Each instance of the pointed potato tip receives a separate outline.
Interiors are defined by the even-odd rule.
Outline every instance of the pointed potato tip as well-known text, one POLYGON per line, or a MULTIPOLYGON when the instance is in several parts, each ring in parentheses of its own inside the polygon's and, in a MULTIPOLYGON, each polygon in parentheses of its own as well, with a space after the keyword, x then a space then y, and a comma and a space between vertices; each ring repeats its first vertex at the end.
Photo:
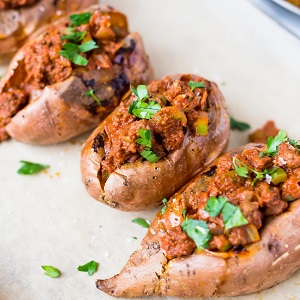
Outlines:
POLYGON ((98 279, 95 283, 97 288, 102 291, 110 295, 112 295, 114 294, 114 290, 115 286, 110 279, 103 279, 105 280, 98 279))

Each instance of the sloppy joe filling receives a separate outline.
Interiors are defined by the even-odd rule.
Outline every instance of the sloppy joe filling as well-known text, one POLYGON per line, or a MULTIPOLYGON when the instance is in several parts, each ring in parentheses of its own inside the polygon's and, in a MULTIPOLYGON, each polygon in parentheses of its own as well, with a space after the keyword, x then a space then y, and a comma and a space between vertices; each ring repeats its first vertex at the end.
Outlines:
MULTIPOLYGON (((171 152, 179 148, 182 144, 186 133, 188 132, 193 135, 197 135, 197 121, 204 120, 203 128, 207 130, 208 120, 209 94, 211 90, 210 83, 199 77, 197 81, 203 87, 190 88, 191 76, 185 75, 178 80, 174 80, 168 77, 161 80, 153 81, 147 86, 149 97, 144 102, 145 106, 151 104, 159 108, 150 118, 143 118, 143 113, 136 115, 129 112, 130 108, 134 101, 137 101, 137 96, 133 94, 128 100, 120 104, 120 109, 118 113, 114 114, 111 120, 104 122, 104 134, 96 138, 94 144, 99 145, 99 138, 103 141, 105 156, 101 163, 101 175, 103 179, 115 170, 124 164, 135 161, 142 158, 143 152, 148 147, 148 151, 156 158, 155 161, 165 157, 171 152), (147 131, 151 136, 151 148, 137 141, 141 137, 139 133, 141 129, 147 131)), ((208 134, 199 132, 199 135, 208 134)), ((93 148, 97 151, 97 146, 93 148)))
POLYGON ((206 249, 219 252, 223 252, 228 250, 241 251, 245 245, 260 240, 259 230, 263 226, 265 217, 278 215, 284 212, 289 206, 289 202, 300 198, 300 155, 298 145, 293 146, 288 140, 278 146, 276 155, 262 155, 267 148, 265 145, 258 145, 233 156, 229 153, 222 156, 215 165, 199 179, 190 185, 183 193, 179 202, 174 203, 170 200, 168 213, 161 215, 160 226, 163 233, 161 237, 162 247, 168 259, 189 255, 198 249, 206 249), (239 217, 243 219, 243 223, 237 222, 234 227, 236 220, 225 220, 224 208, 215 216, 211 215, 216 206, 207 207, 209 201, 211 205, 215 199, 225 201, 231 208, 239 209, 241 213, 239 217), (192 221, 204 221, 207 227, 207 232, 205 226, 199 230, 207 234, 209 229, 208 242, 200 247, 196 245, 197 239, 192 238, 191 231, 197 229, 189 228, 183 224, 192 221), (174 224, 170 221, 175 215, 181 221, 174 224), (185 208, 183 213, 178 214, 178 205, 185 208), (230 229, 226 228, 229 221, 234 225, 230 229))
MULTIPOLYGON (((112 90, 118 89, 120 95, 129 89, 129 80, 123 72, 123 66, 130 65, 129 56, 135 48, 134 40, 126 41, 124 39, 128 34, 127 25, 125 16, 117 12, 103 12, 96 10, 91 16, 88 23, 77 26, 71 26, 71 21, 61 22, 57 26, 52 26, 34 41, 28 44, 22 50, 24 58, 20 63, 13 77, 9 79, 0 95, 0 142, 8 138, 5 128, 15 114, 30 102, 39 96, 41 92, 46 86, 61 82, 73 75, 80 77, 85 85, 88 89, 93 89, 98 83, 92 78, 85 80, 84 78, 88 71, 99 70, 106 70, 106 77, 102 76, 102 82, 107 78, 107 83, 111 85, 112 90), (94 40, 98 48, 83 53, 79 52, 78 55, 87 60, 87 66, 78 65, 67 58, 61 55, 64 45, 71 42, 80 45, 94 40), (70 27, 72 32, 85 33, 83 39, 77 42, 62 38, 70 33, 70 27), (119 74, 119 78, 114 78, 115 74, 119 74)), ((100 111, 112 109, 108 98, 106 103, 97 104, 91 97, 85 97, 90 101, 87 101, 86 109, 95 115, 100 111), (92 106, 90 102, 94 102, 92 106)))
POLYGON ((0 0, 0 10, 3 10, 15 8, 19 8, 23 7, 30 6, 38 2, 40 0, 0 0))

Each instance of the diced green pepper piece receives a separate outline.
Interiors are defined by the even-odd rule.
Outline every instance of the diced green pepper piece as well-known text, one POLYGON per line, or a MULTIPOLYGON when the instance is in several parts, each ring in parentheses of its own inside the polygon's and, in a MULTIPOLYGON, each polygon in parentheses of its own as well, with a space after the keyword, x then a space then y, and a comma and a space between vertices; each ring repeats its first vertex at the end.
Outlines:
POLYGON ((278 183, 285 182, 287 179, 287 175, 283 168, 277 168, 275 172, 271 174, 272 179, 271 182, 275 185, 280 184, 278 183))

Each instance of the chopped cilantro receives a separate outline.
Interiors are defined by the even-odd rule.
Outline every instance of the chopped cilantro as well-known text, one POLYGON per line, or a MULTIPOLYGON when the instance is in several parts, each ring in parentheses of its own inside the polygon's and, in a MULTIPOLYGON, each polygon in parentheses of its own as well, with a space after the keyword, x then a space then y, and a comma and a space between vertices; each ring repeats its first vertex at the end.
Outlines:
POLYGON ((19 162, 23 164, 22 165, 18 170, 17 173, 23 175, 30 175, 41 171, 50 167, 50 166, 45 164, 33 163, 28 161, 24 161, 22 160, 19 162))
POLYGON ((189 81, 188 84, 190 87, 192 92, 195 88, 204 88, 206 87, 205 83, 201 82, 189 81))
POLYGON ((101 105, 100 101, 96 95, 94 94, 94 90, 92 89, 86 92, 85 93, 86 96, 90 96, 93 97, 94 100, 100 105, 101 105))
POLYGON ((137 224, 143 227, 148 228, 149 228, 150 223, 149 221, 144 219, 145 218, 136 218, 132 220, 132 222, 137 224))
POLYGON ((147 148, 140 153, 143 158, 144 156, 144 158, 152 163, 155 163, 161 158, 155 154, 155 152, 148 148, 147 148))
POLYGON ((139 128, 138 132, 141 137, 136 140, 137 143, 145 146, 146 147, 151 148, 152 146, 152 142, 151 144, 152 139, 151 132, 150 130, 140 129, 139 128))
POLYGON ((81 272, 87 272, 89 276, 92 276, 96 271, 98 267, 98 263, 92 260, 93 261, 91 261, 84 265, 80 266, 78 266, 77 270, 81 272))
POLYGON ((167 199, 165 198, 161 200, 163 201, 162 202, 164 205, 161 210, 162 211, 160 211, 162 215, 164 214, 167 208, 167 199))
POLYGON ((232 117, 230 117, 230 128, 231 130, 235 130, 235 129, 240 131, 244 131, 250 129, 250 125, 248 124, 237 120, 232 117))
POLYGON ((70 16, 71 24, 71 26, 80 26, 80 25, 89 23, 90 19, 92 15, 92 13, 86 12, 84 13, 78 14, 74 14, 70 16))
POLYGON ((44 275, 46 275, 52 278, 56 278, 60 276, 61 275, 60 271, 56 268, 52 266, 40 266, 45 270, 44 275))
POLYGON ((259 156, 262 157, 265 155, 268 156, 274 156, 277 154, 278 150, 278 146, 282 143, 288 141, 288 138, 286 133, 284 130, 280 130, 278 134, 273 138, 272 136, 269 137, 266 143, 267 145, 267 150, 260 152, 259 156))
POLYGON ((81 32, 79 31, 75 31, 75 29, 71 27, 69 27, 67 31, 67 34, 61 37, 61 40, 71 40, 76 43, 77 43, 82 40, 85 36, 86 35, 86 31, 81 32))
POLYGON ((236 206, 228 202, 228 198, 221 196, 218 198, 214 197, 210 197, 208 200, 204 209, 205 211, 209 212, 210 216, 213 217, 217 217, 221 212, 225 226, 225 230, 226 230, 248 224, 247 220, 243 215, 239 207, 236 206))
POLYGON ((208 242, 211 240, 212 236, 207 224, 205 221, 201 221, 192 219, 189 219, 186 215, 185 219, 182 224, 182 228, 187 234, 195 243, 198 249, 208 248, 208 242))

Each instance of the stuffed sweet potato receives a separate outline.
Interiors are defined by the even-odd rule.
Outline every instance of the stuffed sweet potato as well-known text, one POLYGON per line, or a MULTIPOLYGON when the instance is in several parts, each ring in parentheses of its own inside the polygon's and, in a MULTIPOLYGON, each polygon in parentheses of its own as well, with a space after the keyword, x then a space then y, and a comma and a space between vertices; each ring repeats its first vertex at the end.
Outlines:
POLYGON ((128 33, 126 16, 110 7, 93 7, 86 11, 77 13, 59 20, 54 24, 46 28, 37 36, 21 48, 11 62, 6 73, 0 82, 0 142, 10 137, 22 142, 43 145, 61 142, 93 128, 118 105, 123 96, 129 89, 130 82, 138 83, 149 81, 151 74, 151 68, 144 49, 142 40, 138 33, 128 33))
POLYGON ((106 120, 97 127, 87 141, 82 151, 81 164, 82 180, 89 194, 97 200, 116 208, 127 211, 137 211, 151 208, 159 205, 164 197, 169 197, 223 152, 227 145, 229 136, 229 119, 223 97, 215 84, 195 75, 175 75, 161 80, 153 81, 146 87, 141 85, 134 89, 132 95, 119 106, 106 120))
POLYGON ((21 46, 28 36, 30 36, 37 28, 46 23, 50 23, 60 17, 73 11, 87 7, 93 4, 97 4, 98 0, 60 0, 56 1, 42 0, 0 0, 0 61, 4 54, 6 54, 14 52, 21 46))
POLYGON ((209 167, 184 188, 172 197, 167 204, 156 216, 140 246, 132 255, 120 274, 105 280, 99 280, 95 283, 100 290, 117 297, 134 297, 150 295, 185 297, 208 297, 244 295, 266 289, 284 280, 300 268, 300 199, 300 161, 299 146, 293 141, 288 140, 282 131, 281 137, 271 141, 268 148, 263 144, 250 144, 231 151, 220 157, 209 167))

